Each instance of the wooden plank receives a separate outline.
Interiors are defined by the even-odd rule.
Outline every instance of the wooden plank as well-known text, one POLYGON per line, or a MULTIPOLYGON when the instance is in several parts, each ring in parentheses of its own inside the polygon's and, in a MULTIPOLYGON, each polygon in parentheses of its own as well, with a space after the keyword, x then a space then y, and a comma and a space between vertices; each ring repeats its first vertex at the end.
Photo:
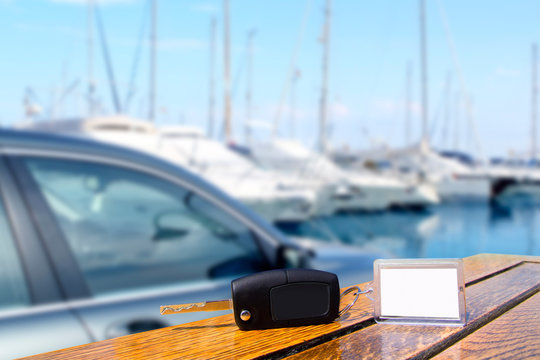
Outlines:
POLYGON ((491 359, 501 358, 520 359, 540 359, 540 294, 537 294, 512 309, 498 318, 491 322, 436 356, 435 359, 463 359, 467 358, 482 359, 490 358, 491 359))
MULTIPOLYGON (((360 297, 356 305, 342 319, 330 324, 294 328, 276 329, 257 331, 239 331, 234 322, 232 315, 227 315, 182 325, 135 334, 35 356, 34 359, 56 358, 61 359, 107 357, 124 358, 179 358, 207 358, 228 359, 232 357, 243 359, 254 358, 271 354, 292 354, 375 324, 372 317, 372 304, 366 297, 360 297)), ((466 281, 471 282, 513 267, 522 262, 523 257, 499 255, 479 255, 464 259, 466 281)), ((362 284, 360 288, 365 289, 367 284, 362 284)))
POLYGON ((517 265, 525 261, 532 262, 540 262, 540 257, 536 256, 506 255, 498 254, 479 254, 464 259, 464 269, 465 283, 468 284, 472 282, 477 281, 517 265))
POLYGON ((247 359, 263 355, 290 346, 298 345, 316 338, 321 338, 327 335, 349 327, 354 324, 371 318, 371 304, 367 298, 359 298, 356 306, 340 321, 329 324, 293 328, 275 329, 256 331, 242 331, 237 328, 231 315, 225 315, 196 322, 126 336, 29 357, 33 359, 87 359, 100 357, 129 358, 168 358, 199 359, 203 358, 224 359, 236 358, 241 359, 247 359))
POLYGON ((380 359, 410 358, 414 357, 423 358, 434 355, 489 322, 528 297, 539 291, 540 287, 540 263, 524 263, 516 267, 468 287, 466 291, 468 322, 467 327, 416 326, 377 324, 339 338, 292 356, 290 359, 336 358, 345 359, 371 358, 380 359))

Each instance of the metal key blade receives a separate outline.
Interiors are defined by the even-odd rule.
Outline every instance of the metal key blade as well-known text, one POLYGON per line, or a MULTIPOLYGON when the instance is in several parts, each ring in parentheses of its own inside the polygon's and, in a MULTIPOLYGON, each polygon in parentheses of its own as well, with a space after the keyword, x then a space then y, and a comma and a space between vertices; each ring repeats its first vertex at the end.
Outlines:
POLYGON ((228 310, 233 309, 233 304, 231 299, 227 299, 229 300, 210 301, 195 303, 184 304, 174 305, 168 305, 160 306, 160 311, 161 315, 177 314, 182 313, 194 312, 205 311, 213 311, 228 310))

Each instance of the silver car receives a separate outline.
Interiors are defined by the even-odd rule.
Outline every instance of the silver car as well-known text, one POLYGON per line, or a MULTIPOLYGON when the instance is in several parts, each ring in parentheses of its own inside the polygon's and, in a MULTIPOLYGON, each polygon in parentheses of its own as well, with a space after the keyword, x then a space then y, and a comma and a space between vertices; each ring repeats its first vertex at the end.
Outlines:
POLYGON ((194 313, 162 317, 159 313, 159 305, 230 297, 230 281, 239 276, 268 269, 295 266, 312 267, 337 273, 343 285, 365 281, 370 275, 373 260, 377 257, 338 245, 305 244, 290 240, 244 206, 194 175, 174 165, 141 153, 89 141, 34 133, 0 130, 0 358, 10 358, 38 353, 214 316, 220 313, 194 313))

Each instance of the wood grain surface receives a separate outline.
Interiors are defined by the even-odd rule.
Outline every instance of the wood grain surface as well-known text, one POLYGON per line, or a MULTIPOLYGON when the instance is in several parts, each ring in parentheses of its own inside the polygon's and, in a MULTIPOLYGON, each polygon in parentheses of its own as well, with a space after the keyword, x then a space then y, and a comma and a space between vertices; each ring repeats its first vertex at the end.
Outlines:
POLYGON ((317 358, 340 359, 386 359, 427 358, 439 352, 497 317, 506 311, 537 292, 540 288, 540 263, 523 263, 518 266, 466 288, 467 317, 467 326, 461 327, 391 325, 387 324, 377 324, 331 341, 295 355, 290 359, 312 359, 317 358))
POLYGON ((524 263, 466 288, 467 318, 467 327, 416 326, 377 324, 318 346, 292 357, 292 359, 312 359, 316 358, 345 359, 372 358, 377 359, 402 359, 414 357, 423 358, 430 357, 480 327, 484 325, 504 312, 538 291, 540 287, 540 263, 524 263))
POLYGON ((536 256, 507 255, 497 254, 478 254, 464 259, 464 271, 465 283, 469 284, 476 281, 480 281, 486 277, 496 275, 499 271, 504 271, 525 261, 532 262, 540 262, 540 257, 536 256))
MULTIPOLYGON (((342 318, 330 324, 301 327, 252 331, 242 331, 237 328, 231 314, 191 323, 121 337, 30 357, 34 359, 55 359, 136 358, 229 359, 234 358, 243 359, 265 357, 279 358, 296 354, 296 358, 311 358, 315 356, 353 358, 369 354, 376 358, 429 354, 441 351, 454 342, 481 326, 512 307, 514 303, 538 290, 540 273, 539 257, 527 258, 528 263, 524 263, 524 256, 479 255, 464 259, 466 282, 470 284, 466 289, 469 324, 466 328, 423 326, 418 327, 374 324, 371 301, 361 296, 356 305, 342 318)), ((367 285, 361 284, 363 290, 367 285)))
POLYGON ((540 294, 538 293, 520 304, 436 356, 435 359, 497 359, 540 359, 540 294))

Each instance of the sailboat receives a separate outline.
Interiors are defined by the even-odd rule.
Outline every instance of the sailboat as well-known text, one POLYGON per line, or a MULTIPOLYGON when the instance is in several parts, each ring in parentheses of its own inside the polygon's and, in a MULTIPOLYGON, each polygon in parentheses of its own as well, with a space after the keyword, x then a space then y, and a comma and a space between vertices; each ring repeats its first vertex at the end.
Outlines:
POLYGON ((280 139, 264 143, 253 144, 251 148, 251 155, 262 167, 276 171, 280 171, 292 178, 296 178, 300 182, 307 184, 317 185, 327 190, 323 198, 319 200, 319 204, 327 204, 328 208, 337 211, 378 211, 393 208, 402 208, 417 209, 438 203, 439 199, 437 193, 432 187, 409 184, 391 177, 387 177, 365 171, 353 171, 342 169, 325 156, 309 149, 296 141, 280 139))
POLYGON ((508 161, 486 167, 485 171, 493 178, 492 194, 497 202, 504 204, 515 203, 515 201, 530 203, 536 203, 540 202, 540 168, 538 168, 537 135, 537 114, 538 92, 538 80, 537 75, 538 63, 537 46, 535 42, 531 48, 531 145, 529 159, 524 161, 518 162, 517 166, 508 161))
POLYGON ((201 130, 192 127, 172 126, 159 129, 149 122, 122 115, 23 123, 14 126, 19 129, 58 133, 89 138, 147 152, 184 167, 197 174, 245 204, 271 222, 297 222, 306 220, 314 214, 315 194, 308 189, 300 188, 286 179, 269 171, 261 170, 217 141, 206 138, 201 130))
POLYGON ((419 208, 438 203, 439 199, 434 189, 428 186, 414 184, 410 185, 393 178, 380 176, 369 171, 347 171, 339 168, 326 156, 328 152, 326 128, 329 56, 331 2, 327 0, 324 12, 325 18, 321 40, 323 47, 321 95, 319 105, 319 134, 318 153, 309 149, 297 142, 277 137, 276 132, 270 141, 250 144, 251 154, 257 163, 266 168, 281 172, 306 184, 318 188, 318 214, 325 214, 324 207, 330 211, 375 211, 384 210, 392 207, 419 208))
POLYGON ((167 158, 189 168, 193 171, 239 199, 268 219, 274 222, 299 222, 309 219, 315 212, 316 195, 313 191, 290 180, 278 173, 272 171, 261 169, 255 164, 247 160, 218 141, 208 138, 201 129, 195 127, 176 125, 159 127, 159 136, 161 144, 171 151, 167 158))
POLYGON ((478 168, 461 163, 457 160, 442 156, 430 147, 426 140, 418 143, 404 148, 396 148, 392 149, 384 148, 373 149, 369 151, 352 153, 346 158, 336 153, 335 159, 348 168, 365 169, 367 165, 383 174, 387 174, 411 183, 426 184, 425 186, 433 186, 443 202, 465 201, 486 201, 490 198, 491 186, 491 178, 478 168))
MULTIPOLYGON (((428 105, 427 56, 426 41, 425 0, 420 0, 420 28, 421 96, 422 134, 420 139, 417 143, 401 148, 393 148, 381 147, 367 151, 355 153, 347 158, 336 153, 334 158, 347 162, 349 167, 359 169, 365 169, 366 164, 380 172, 393 175, 405 181, 416 183, 420 186, 433 186, 443 201, 455 200, 486 200, 490 197, 491 182, 490 178, 475 168, 462 164, 455 160, 441 156, 431 147, 428 130, 428 122, 429 118, 428 105)), ((409 143, 410 97, 410 90, 411 68, 409 64, 407 71, 406 139, 409 143)))

